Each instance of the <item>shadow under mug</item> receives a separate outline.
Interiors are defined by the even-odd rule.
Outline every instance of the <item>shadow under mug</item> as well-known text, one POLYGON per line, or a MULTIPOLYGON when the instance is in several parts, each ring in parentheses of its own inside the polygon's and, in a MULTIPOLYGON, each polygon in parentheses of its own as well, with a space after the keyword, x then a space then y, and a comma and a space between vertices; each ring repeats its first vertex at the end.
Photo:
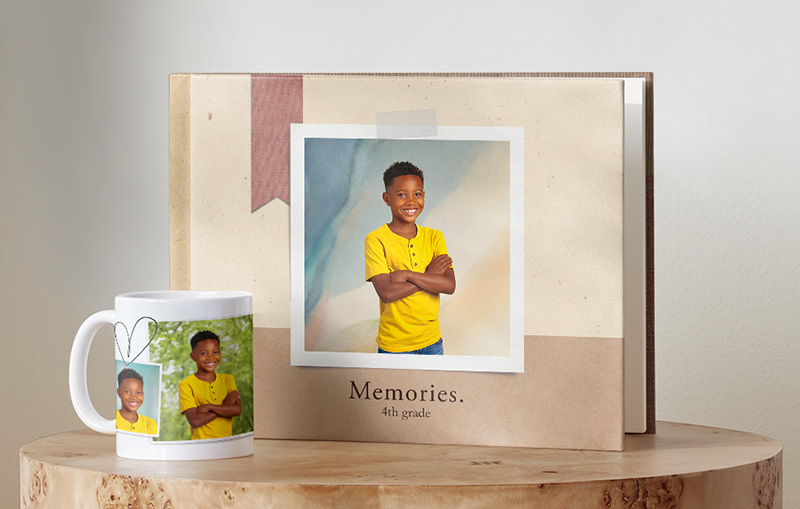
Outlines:
POLYGON ((78 330, 72 347, 69 369, 69 384, 72 403, 80 419, 90 428, 101 433, 116 434, 116 455, 127 458, 159 460, 199 460, 245 456, 253 454, 252 297, 250 293, 234 291, 159 291, 130 293, 117 296, 113 310, 100 311, 87 318, 78 330), (114 327, 117 410, 115 419, 109 420, 100 415, 90 401, 86 374, 89 351, 95 335, 107 323, 114 327))

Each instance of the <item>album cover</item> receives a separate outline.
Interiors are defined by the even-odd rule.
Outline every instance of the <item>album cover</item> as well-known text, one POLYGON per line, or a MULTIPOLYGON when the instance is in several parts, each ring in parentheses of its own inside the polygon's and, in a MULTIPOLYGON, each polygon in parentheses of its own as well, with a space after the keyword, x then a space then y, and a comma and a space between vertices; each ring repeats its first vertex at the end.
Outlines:
POLYGON ((622 450, 625 431, 653 431, 652 390, 652 233, 651 210, 652 176, 651 127, 647 131, 650 74, 544 75, 185 75, 170 78, 171 289, 247 290, 254 295, 254 413, 256 438, 343 440, 622 450), (625 401, 627 372, 642 371, 634 403, 625 401), (623 296, 636 278, 643 289, 636 313, 623 296), (625 342, 638 347, 637 363, 624 365, 625 342), (627 244, 634 225, 644 248, 635 253, 627 244), (639 182, 627 182, 633 158, 640 162, 639 182), (409 295, 387 298, 387 289, 406 285, 409 295), (637 425, 624 424, 632 408, 640 415, 637 425), (635 211, 627 208, 633 192, 642 194, 635 211), (638 140, 628 131, 639 121, 638 140), (640 92, 631 108, 631 88, 640 92))

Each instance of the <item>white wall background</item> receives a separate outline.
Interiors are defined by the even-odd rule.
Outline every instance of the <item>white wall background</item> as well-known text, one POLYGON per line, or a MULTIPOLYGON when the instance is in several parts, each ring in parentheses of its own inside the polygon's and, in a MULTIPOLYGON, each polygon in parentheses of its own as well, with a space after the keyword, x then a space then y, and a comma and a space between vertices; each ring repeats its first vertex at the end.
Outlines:
MULTIPOLYGON (((800 4, 794 0, 678 2, 576 0, 539 5, 524 0, 289 2, 156 0, 1 0, 0 5, 0 271, 2 377, 5 388, 0 420, 0 506, 17 504, 19 446, 41 436, 82 427, 71 407, 67 385, 67 361, 74 332, 89 313, 110 307, 117 292, 168 287, 168 74, 176 72, 651 71, 655 72, 657 418, 731 428, 767 435, 784 444, 785 507, 800 507, 800 368, 800 166, 798 159, 800 4)), ((101 337, 90 362, 92 388, 112 378, 112 341, 101 337)), ((97 407, 113 408, 113 391, 92 389, 97 407)))

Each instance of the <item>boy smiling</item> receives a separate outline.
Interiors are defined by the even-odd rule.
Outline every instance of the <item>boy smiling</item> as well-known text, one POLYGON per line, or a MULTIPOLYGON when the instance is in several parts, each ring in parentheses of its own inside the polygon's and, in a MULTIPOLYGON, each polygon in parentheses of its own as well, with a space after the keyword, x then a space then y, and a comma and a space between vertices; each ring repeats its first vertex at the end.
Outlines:
POLYGON ((380 319, 377 340, 379 353, 403 353, 433 355, 443 355, 443 346, 438 315, 440 293, 454 294, 456 283, 451 259, 448 254, 443 234, 437 230, 417 225, 416 221, 423 210, 425 197, 423 172, 410 162, 397 162, 390 166, 383 174, 385 189, 382 197, 392 214, 392 220, 365 237, 365 264, 366 280, 371 282, 380 300, 380 319))
POLYGON ((118 376, 118 386, 117 393, 120 399, 121 407, 116 413, 116 428, 120 430, 153 435, 157 435, 157 424, 155 420, 149 417, 137 413, 143 403, 144 398, 143 381, 143 377, 137 372, 129 367, 121 370, 118 376))
POLYGON ((179 383, 180 410, 191 426, 191 440, 227 437, 232 435, 233 417, 241 415, 242 408, 238 390, 233 376, 219 373, 215 371, 221 360, 220 340, 218 335, 210 331, 202 331, 195 334, 190 341, 192 350, 190 357, 196 363, 197 371, 179 383))

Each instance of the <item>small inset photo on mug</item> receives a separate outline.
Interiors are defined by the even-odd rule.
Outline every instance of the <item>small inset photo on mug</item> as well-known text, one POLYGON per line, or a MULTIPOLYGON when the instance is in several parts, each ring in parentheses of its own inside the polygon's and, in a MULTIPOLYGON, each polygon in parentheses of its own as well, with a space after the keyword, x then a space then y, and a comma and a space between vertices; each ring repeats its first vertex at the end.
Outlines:
POLYGON ((235 436, 253 432, 252 314, 232 318, 213 320, 161 322, 150 325, 152 341, 150 345, 150 361, 161 365, 161 403, 158 441, 223 440, 235 436))
POLYGON ((116 360, 117 395, 116 402, 116 429, 120 431, 155 436, 159 436, 160 407, 161 366, 157 364, 141 363, 126 363, 120 360, 116 360))

